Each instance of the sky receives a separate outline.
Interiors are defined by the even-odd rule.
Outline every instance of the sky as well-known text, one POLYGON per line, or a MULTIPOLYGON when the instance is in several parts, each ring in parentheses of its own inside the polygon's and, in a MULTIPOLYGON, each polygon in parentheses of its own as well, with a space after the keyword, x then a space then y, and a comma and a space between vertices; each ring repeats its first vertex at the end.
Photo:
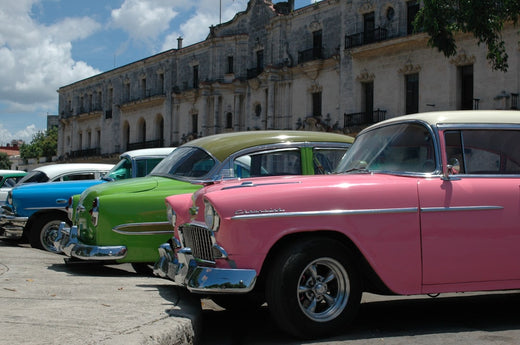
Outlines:
MULTIPOLYGON (((0 0, 0 81, 0 147, 14 140, 23 140, 28 144, 37 132, 46 131, 47 115, 58 115, 58 91, 60 87, 176 47, 178 37, 183 37, 183 47, 202 41, 208 35, 210 26, 231 20, 236 13, 246 9, 248 0, 42 0, 0 0)), ((299 9, 318 0, 295 0, 295 7, 299 9)))

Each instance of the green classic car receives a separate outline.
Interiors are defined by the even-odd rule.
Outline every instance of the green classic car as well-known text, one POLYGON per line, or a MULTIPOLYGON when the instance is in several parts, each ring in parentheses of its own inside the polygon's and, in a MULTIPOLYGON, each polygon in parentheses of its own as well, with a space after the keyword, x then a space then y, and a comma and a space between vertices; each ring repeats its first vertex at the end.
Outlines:
POLYGON ((68 228, 64 222, 54 245, 67 256, 67 263, 77 260, 110 263, 131 263, 136 271, 142 273, 151 273, 151 266, 159 258, 158 247, 173 236, 173 228, 166 218, 165 197, 175 194, 192 193, 201 188, 202 183, 220 179, 268 176, 326 174, 332 172, 353 141, 352 137, 336 133, 293 131, 250 131, 214 135, 197 139, 180 146, 155 167, 148 176, 93 186, 87 189, 79 196, 74 196, 69 212, 73 226, 68 228))

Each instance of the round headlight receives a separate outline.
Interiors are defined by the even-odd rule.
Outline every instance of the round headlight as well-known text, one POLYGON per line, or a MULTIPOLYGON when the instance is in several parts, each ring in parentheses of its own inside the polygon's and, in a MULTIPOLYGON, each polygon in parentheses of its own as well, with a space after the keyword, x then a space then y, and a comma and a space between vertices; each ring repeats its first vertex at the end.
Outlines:
POLYGON ((7 200, 7 204, 12 205, 13 203, 12 193, 10 190, 8 193, 7 200))
POLYGON ((207 201, 204 202, 205 206, 204 215, 205 222, 208 228, 213 231, 218 231, 218 230, 220 223, 220 219, 218 214, 215 210, 213 206, 207 201))
POLYGON ((170 224, 174 227, 175 227, 176 223, 176 215, 174 211, 169 203, 166 203, 167 213, 167 218, 170 224))

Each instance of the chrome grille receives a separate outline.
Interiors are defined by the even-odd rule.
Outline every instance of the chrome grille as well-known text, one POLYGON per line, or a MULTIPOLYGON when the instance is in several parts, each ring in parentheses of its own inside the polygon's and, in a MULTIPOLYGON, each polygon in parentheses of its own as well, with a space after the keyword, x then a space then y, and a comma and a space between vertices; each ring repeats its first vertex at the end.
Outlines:
POLYGON ((206 228, 198 226, 192 225, 182 225, 179 229, 182 235, 183 246, 191 249, 192 253, 195 258, 204 260, 209 261, 214 261, 212 248, 213 246, 212 240, 211 231, 206 228))

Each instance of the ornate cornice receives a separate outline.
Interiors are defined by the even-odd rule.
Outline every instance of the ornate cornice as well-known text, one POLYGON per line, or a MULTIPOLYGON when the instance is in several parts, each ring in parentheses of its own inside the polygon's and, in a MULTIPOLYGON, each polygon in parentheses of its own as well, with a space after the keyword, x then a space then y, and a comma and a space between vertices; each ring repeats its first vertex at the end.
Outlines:
POLYGON ((407 61, 407 62, 403 67, 398 70, 399 73, 404 74, 410 74, 419 73, 421 69, 421 66, 419 65, 414 65, 409 61, 407 61))
POLYGON ((370 82, 374 80, 375 78, 375 77, 374 73, 370 73, 367 69, 363 69, 363 70, 356 78, 356 80, 363 83, 364 82, 370 82))
POLYGON ((473 55, 467 55, 465 51, 462 50, 461 53, 457 54, 458 55, 450 59, 450 63, 455 64, 453 65, 460 66, 471 65, 475 63, 476 59, 477 58, 473 55))

